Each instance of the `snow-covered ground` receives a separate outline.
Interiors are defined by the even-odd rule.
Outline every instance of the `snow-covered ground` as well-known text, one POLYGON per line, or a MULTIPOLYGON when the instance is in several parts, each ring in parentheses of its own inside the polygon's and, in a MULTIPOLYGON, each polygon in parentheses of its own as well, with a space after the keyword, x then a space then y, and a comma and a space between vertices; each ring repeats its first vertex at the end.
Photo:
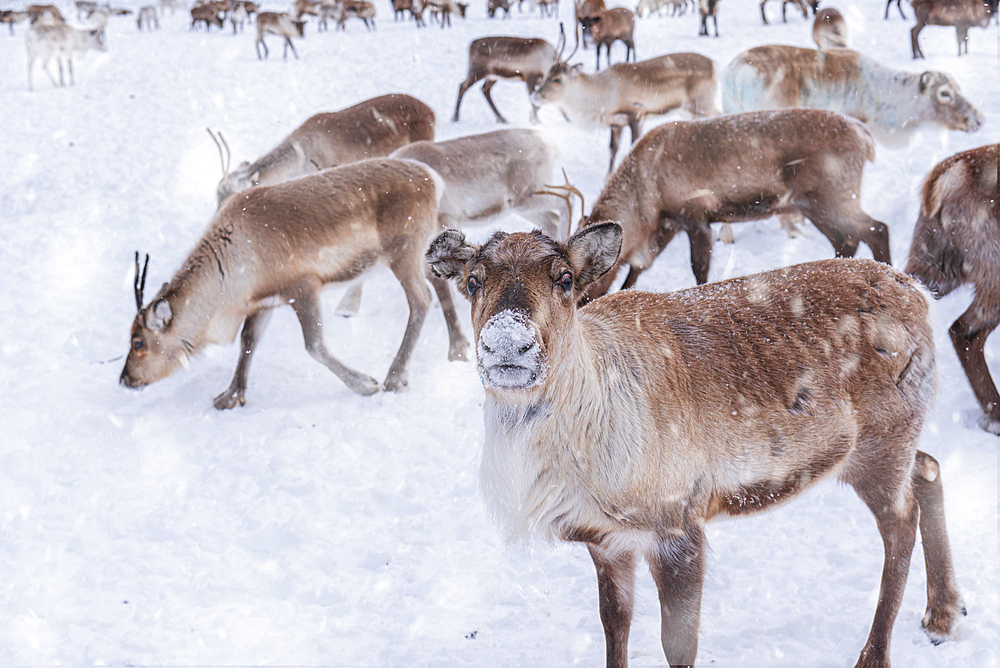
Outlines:
MULTIPOLYGON (((446 361, 447 338, 439 308, 429 316, 411 362, 409 391, 360 398, 305 353, 291 309, 278 310, 258 350, 245 407, 220 413, 210 401, 231 380, 237 346, 213 346, 178 374, 137 393, 117 385, 133 315, 132 256, 137 248, 152 255, 148 292, 169 279, 214 213, 220 158, 204 128, 223 131, 236 162, 263 154, 308 116, 388 92, 410 92, 436 109, 440 139, 496 128, 477 86, 465 98, 460 125, 449 121, 471 38, 498 33, 557 38, 558 22, 526 13, 489 21, 480 2, 449 31, 393 22, 386 0, 378 0, 378 32, 352 21, 346 33, 317 33, 313 23, 297 46, 301 59, 282 62, 275 37, 270 61, 258 62, 251 33, 189 31, 186 15, 166 15, 158 32, 139 34, 131 17, 111 19, 107 51, 77 60, 74 87, 55 88, 36 70, 34 94, 28 91, 23 23, 12 37, 0 29, 0 459, 0 665, 311 664, 403 666, 600 665, 605 658, 593 565, 582 545, 506 547, 484 509, 477 488, 483 392, 472 364, 446 361)), ((828 483, 768 515, 710 525, 711 554, 703 605, 699 664, 717 666, 852 666, 867 636, 878 592, 883 549, 873 519, 851 489, 828 483)), ((969 611, 959 640, 934 647, 919 628, 926 598, 922 553, 915 551, 892 651, 896 666, 996 666, 1000 635, 998 563, 998 439, 977 427, 980 412, 947 338, 947 327, 967 306, 972 293, 962 290, 938 303, 940 392, 921 444, 942 463, 948 521, 958 579, 969 611)), ((960 150, 999 141, 998 28, 971 30, 969 56, 956 57, 953 29, 927 28, 921 37, 926 62, 910 61, 909 21, 882 21, 883 5, 873 0, 840 1, 855 47, 891 67, 950 71, 987 118, 978 135, 925 130, 907 149, 880 149, 865 174, 863 208, 890 227, 894 264, 903 266, 917 212, 920 180, 936 162, 960 150)), ((740 51, 763 42, 811 45, 810 24, 797 15, 762 27, 756 2, 724 1, 720 11, 720 38, 697 38, 697 15, 639 20, 636 39, 640 58, 680 51, 699 51, 723 66, 740 51)), ((360 316, 326 319, 326 342, 347 364, 382 378, 399 344, 407 313, 401 290, 387 270, 368 280, 360 316)), ((715 245, 712 280, 833 255, 814 227, 792 241, 771 221, 737 226, 734 246, 715 245)), ((592 204, 607 165, 607 132, 574 130, 550 107, 538 127, 561 148, 559 162, 592 204)), ((649 575, 640 574, 631 644, 633 665, 662 665, 657 598, 649 575)), ((667 291, 693 285, 686 244, 676 240, 638 283, 641 289, 667 291)), ((500 83, 493 91, 499 106, 515 124, 527 124, 528 104, 522 84, 500 83)), ((1000 334, 986 346, 989 363, 1000 374, 1000 334)), ((333 285, 323 295, 328 313, 344 289, 333 285)), ((573 6, 564 0, 560 17, 570 25, 573 6)), ((575 57, 593 68, 593 50, 575 57)), ((524 228, 525 222, 509 217, 501 226, 524 228)))

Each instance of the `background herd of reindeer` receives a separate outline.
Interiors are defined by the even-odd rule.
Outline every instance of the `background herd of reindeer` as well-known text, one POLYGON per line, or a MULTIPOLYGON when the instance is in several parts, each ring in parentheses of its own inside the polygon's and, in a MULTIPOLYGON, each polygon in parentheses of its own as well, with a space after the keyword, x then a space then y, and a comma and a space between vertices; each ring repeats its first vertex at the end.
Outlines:
MULTIPOLYGON (((975 301, 950 328, 951 338, 991 432, 1000 434, 1000 398, 983 356, 986 339, 1000 322, 1000 219, 995 144, 942 160, 927 176, 905 274, 872 262, 833 261, 729 282, 699 302, 701 344, 721 350, 732 331, 709 322, 745 307, 748 313, 771 292, 785 295, 768 322, 789 343, 770 351, 774 368, 791 358, 808 367, 815 351, 804 350, 796 319, 806 312, 830 360, 826 372, 772 377, 776 396, 745 398, 744 408, 791 428, 789 413, 825 427, 869 434, 860 446, 808 433, 795 448, 770 452, 785 477, 768 489, 726 478, 739 457, 705 434, 745 429, 726 409, 696 422, 668 491, 658 488, 630 500, 634 514, 595 513, 588 503, 621 504, 606 481, 659 467, 660 450, 629 458, 598 452, 609 441, 628 451, 616 419, 629 419, 653 444, 668 440, 655 411, 697 413, 694 396, 724 397, 749 358, 735 354, 688 373, 676 367, 685 341, 665 337, 650 344, 639 335, 643 318, 691 316, 682 299, 607 294, 627 266, 622 291, 629 289, 679 231, 687 233, 696 283, 707 283, 713 238, 711 226, 781 216, 790 234, 805 217, 830 240, 837 258, 852 258, 863 241, 879 263, 889 264, 889 228, 860 209, 862 174, 878 143, 899 146, 922 124, 975 133, 986 121, 948 73, 894 71, 849 48, 846 26, 838 11, 799 0, 784 0, 813 18, 817 50, 767 44, 743 52, 721 70, 702 54, 677 53, 636 61, 633 33, 636 14, 684 13, 688 2, 641 0, 635 11, 585 0, 575 5, 574 48, 568 53, 565 31, 556 46, 541 38, 486 36, 469 44, 467 76, 459 85, 452 121, 459 122, 462 97, 477 82, 499 123, 506 121, 489 94, 497 80, 521 80, 527 86, 533 123, 542 104, 556 105, 572 124, 610 129, 609 177, 590 212, 568 177, 555 182, 555 153, 540 133, 523 127, 435 142, 436 113, 417 98, 392 93, 311 117, 267 154, 233 168, 227 143, 211 131, 222 161, 217 213, 175 276, 146 302, 144 269, 136 253, 135 315, 121 383, 134 389, 168 377, 209 343, 229 343, 243 329, 234 380, 213 402, 219 410, 244 405, 251 358, 274 308, 289 303, 299 319, 308 353, 361 395, 406 387, 408 360, 431 303, 426 280, 434 286, 449 328, 449 359, 477 358, 487 395, 487 453, 482 464, 487 496, 508 510, 535 492, 495 446, 517 442, 543 447, 569 439, 600 462, 593 471, 566 473, 537 499, 538 516, 509 511, 508 530, 539 523, 559 538, 587 543, 598 570, 609 665, 626 665, 632 573, 638 554, 650 561, 664 607, 663 646, 671 665, 691 665, 696 652, 704 546, 703 524, 718 514, 736 515, 770 507, 829 474, 851 483, 876 515, 887 548, 882 593, 860 666, 888 665, 889 636, 899 606, 917 526, 922 533, 928 572, 928 609, 922 624, 935 642, 950 638, 963 609, 951 567, 937 462, 915 447, 933 391, 934 355, 923 285, 937 297, 972 283, 975 301), (378 263, 388 264, 405 291, 410 314, 399 349, 383 381, 345 366, 325 347, 320 293, 326 284, 355 282, 339 311, 356 312, 362 274, 378 263), (538 225, 539 234, 496 235, 480 247, 466 243, 459 228, 486 223, 511 210, 538 225), (472 303, 475 353, 460 327, 448 280, 472 303), (642 135, 643 120, 681 109, 696 120, 668 123, 642 135), (595 380, 582 372, 581 341, 606 360, 595 380), (864 370, 824 402, 819 396, 844 368, 864 370), (683 518, 658 516, 665 493, 685 499, 683 518), (568 424, 568 415, 586 420, 594 405, 605 436, 568 424), (570 60, 593 44, 598 71, 588 74, 570 60), (629 356, 593 322, 596 317, 631 347, 629 356), (846 418, 837 407, 850 398, 867 418, 846 418), (626 47, 625 62, 611 65, 610 46, 620 40, 626 47), (615 167, 625 125, 634 146, 615 167), (857 332, 848 330, 844 308, 858 317, 857 332), (871 389, 888 377, 896 392, 871 389), (616 378, 615 391, 600 392, 606 377, 616 378), (663 368, 678 375, 669 382, 655 376, 663 368), (574 222, 573 196, 580 199, 581 218, 574 222), (689 569, 675 569, 685 554, 689 569)), ((375 6, 366 0, 296 0, 291 12, 261 12, 253 2, 221 0, 191 7, 191 23, 239 28, 256 13, 258 58, 267 57, 266 33, 284 37, 286 55, 311 15, 321 27, 356 16, 374 31, 375 6)), ((104 24, 125 11, 80 0, 77 15, 98 25, 86 31, 68 27, 55 6, 34 6, 2 17, 11 25, 28 18, 28 79, 36 58, 67 63, 72 84, 72 55, 105 45, 104 24)), ((997 8, 977 0, 913 0, 912 56, 922 58, 917 38, 924 25, 955 26, 959 53, 967 52, 967 27, 988 25, 997 8)), ((392 0, 393 11, 423 25, 425 8, 444 26, 467 6, 447 0, 392 0)), ((717 1, 700 0, 702 35, 711 16, 718 37, 717 1)), ((540 480, 561 465, 553 458, 523 465, 540 480)), ((158 27, 156 7, 146 6, 136 15, 139 30, 158 27)), ((489 0, 488 14, 510 13, 512 2, 489 0)), ((548 16, 554 3, 528 1, 548 16)))

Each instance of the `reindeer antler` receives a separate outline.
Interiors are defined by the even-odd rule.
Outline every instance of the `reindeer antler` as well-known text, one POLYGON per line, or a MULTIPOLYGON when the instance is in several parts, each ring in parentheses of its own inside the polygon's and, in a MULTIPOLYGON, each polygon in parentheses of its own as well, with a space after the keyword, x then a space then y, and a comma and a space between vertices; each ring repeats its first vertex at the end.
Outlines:
POLYGON ((556 49, 557 53, 557 62, 561 62, 561 55, 565 48, 566 42, 566 37, 564 29, 564 25, 561 21, 559 25, 560 29, 560 36, 557 45, 556 49))
POLYGON ((222 165, 223 177, 227 179, 231 162, 231 154, 227 144, 221 132, 218 133, 218 140, 210 128, 206 128, 206 130, 215 143, 220 153, 220 161, 222 165), (223 156, 222 146, 225 146, 226 152, 225 158, 223 156))
POLYGON ((139 252, 135 251, 135 266, 134 289, 137 311, 141 311, 143 302, 143 295, 147 273, 149 260, 149 254, 145 254, 145 260, 140 276, 139 263, 139 252))
POLYGON ((551 185, 545 184, 545 187, 553 190, 535 191, 535 194, 541 194, 554 196, 566 200, 568 211, 568 228, 566 232, 567 239, 572 231, 573 209, 571 196, 575 194, 581 201, 581 217, 577 224, 578 229, 584 218, 585 204, 584 197, 580 191, 568 181, 568 177, 564 168, 562 168, 562 173, 564 177, 564 185, 551 185), (552 191, 559 190, 564 191, 564 194, 552 191))

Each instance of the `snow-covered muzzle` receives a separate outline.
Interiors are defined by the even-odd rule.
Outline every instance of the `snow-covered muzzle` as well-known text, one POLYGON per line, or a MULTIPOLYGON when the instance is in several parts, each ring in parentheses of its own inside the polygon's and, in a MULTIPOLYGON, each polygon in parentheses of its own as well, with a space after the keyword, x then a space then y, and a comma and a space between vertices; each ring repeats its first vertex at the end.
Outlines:
POLYGON ((507 309, 492 316, 479 333, 477 349, 477 367, 482 381, 487 388, 504 389, 525 389, 537 385, 545 376, 545 363, 541 344, 524 314, 507 309))

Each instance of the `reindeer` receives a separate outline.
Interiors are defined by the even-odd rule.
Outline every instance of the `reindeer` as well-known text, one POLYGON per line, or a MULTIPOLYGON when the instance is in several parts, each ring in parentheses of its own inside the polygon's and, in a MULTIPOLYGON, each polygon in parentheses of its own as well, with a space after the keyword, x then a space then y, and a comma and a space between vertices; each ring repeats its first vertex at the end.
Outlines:
POLYGON ((196 5, 190 9, 191 19, 191 24, 189 30, 193 30, 198 22, 204 22, 207 31, 209 31, 212 24, 217 25, 221 30, 224 26, 224 17, 214 5, 210 4, 196 5))
POLYGON ((988 27, 990 20, 990 14, 987 5, 981 0, 912 0, 911 4, 915 12, 916 24, 911 30, 911 46, 913 59, 924 58, 918 39, 920 33, 926 25, 955 26, 959 57, 968 51, 968 28, 973 26, 988 27))
POLYGON ((949 333, 966 375, 985 416, 984 429, 1000 436, 1000 396, 986 363, 984 348, 987 339, 1000 322, 1000 275, 996 269, 1000 264, 1000 195, 997 182, 1000 146, 994 144, 959 153, 943 161, 932 169, 923 186, 920 211, 915 228, 906 272, 920 280, 938 297, 945 296, 961 285, 970 284, 975 287, 972 305, 950 326, 949 333))
MULTIPOLYGON (((485 79, 482 89, 486 101, 500 123, 507 123, 492 100, 490 91, 499 78, 518 79, 524 82, 530 96, 544 79, 551 66, 558 62, 557 49, 542 38, 524 38, 508 36, 496 36, 476 39, 470 45, 467 78, 460 84, 452 122, 459 122, 459 111, 463 96, 470 87, 479 81, 485 79)), ((532 102, 531 122, 538 122, 537 106, 532 102)), ((565 36, 562 32, 560 39, 560 47, 565 44, 565 36)))
POLYGON ((601 46, 605 47, 607 55, 607 64, 611 66, 610 55, 610 46, 617 41, 621 41, 626 47, 626 56, 624 62, 628 62, 631 53, 633 63, 636 59, 633 34, 635 14, 630 10, 622 7, 615 7, 581 19, 581 23, 589 30, 592 40, 596 46, 596 70, 599 70, 601 46))
MULTIPOLYGON (((818 9, 819 0, 782 0, 782 23, 787 22, 786 9, 788 4, 793 4, 801 11, 804 18, 808 19, 810 8, 815 16, 818 9)), ((760 10, 763 23, 767 26, 768 22, 764 8, 769 0, 760 0, 760 10)))
POLYGON ((248 3, 242 0, 239 0, 233 3, 233 9, 228 13, 228 18, 232 27, 234 36, 238 33, 244 32, 245 25, 249 20, 249 12, 247 6, 248 3))
POLYGON ((291 39, 293 37, 304 38, 305 20, 293 20, 288 13, 264 12, 259 12, 256 18, 256 24, 258 36, 254 46, 259 60, 261 59, 260 46, 264 47, 264 58, 269 57, 269 50, 264 41, 265 34, 275 34, 284 39, 283 60, 287 60, 287 52, 290 47, 297 60, 298 56, 291 39))
POLYGON ((63 22, 51 25, 37 24, 26 34, 26 44, 28 56, 28 80, 29 90, 33 90, 32 73, 34 60, 41 58, 42 67, 54 85, 64 86, 62 60, 66 59, 71 86, 75 84, 72 64, 74 55, 84 53, 90 49, 101 51, 107 51, 102 30, 82 30, 70 27, 63 22), (56 58, 60 75, 58 85, 48 68, 48 63, 53 56, 56 58))
POLYGON ((392 94, 369 99, 342 110, 313 115, 273 149, 253 162, 242 162, 235 170, 229 171, 228 159, 223 159, 223 177, 217 187, 218 209, 235 194, 259 185, 270 185, 332 167, 388 154, 411 141, 434 139, 435 117, 433 110, 421 101, 408 95, 392 94))
POLYGON ((0 24, 7 23, 9 27, 10 34, 14 36, 14 25, 29 18, 27 11, 4 10, 0 10, 0 24))
POLYGON ((927 294, 910 277, 873 261, 824 260, 671 294, 617 293, 577 310, 576 303, 591 283, 615 265, 623 233, 615 223, 587 227, 562 244, 539 233, 496 234, 481 246, 467 243, 460 231, 448 230, 434 239, 426 255, 436 276, 453 279, 471 303, 479 374, 485 389, 485 437, 479 487, 509 541, 538 536, 585 543, 596 567, 608 667, 627 667, 636 562, 645 557, 659 592, 663 651, 670 666, 694 665, 707 551, 705 526, 709 521, 767 510, 830 476, 851 485, 874 515, 886 549, 880 592, 871 631, 857 664, 858 668, 888 667, 891 632, 901 603, 918 525, 926 564, 928 603, 921 625, 935 643, 952 637, 963 608, 957 588, 945 522, 940 469, 935 459, 917 449, 923 421, 935 393, 936 365, 927 294))
POLYGON ((320 0, 295 0, 292 4, 292 9, 294 10, 295 20, 300 20, 307 15, 319 17, 319 10, 320 0))
POLYGON ((422 0, 423 8, 429 8, 433 17, 438 19, 442 28, 451 26, 451 16, 454 12, 464 19, 468 5, 454 0, 422 0))
POLYGON ((137 15, 137 29, 142 32, 144 28, 151 32, 154 28, 158 30, 160 29, 158 18, 155 6, 151 5, 141 7, 137 15))
POLYGON ((710 17, 714 25, 714 36, 718 37, 717 13, 720 0, 698 0, 698 4, 700 17, 700 23, 699 36, 708 36, 708 31, 707 22, 710 17))
POLYGON ((848 43, 846 22, 840 12, 833 8, 825 8, 816 12, 812 32, 813 38, 819 50, 826 52, 834 48, 848 48, 848 43))
POLYGON ((182 0, 158 0, 158 4, 160 9, 161 14, 164 14, 167 9, 170 9, 171 15, 172 17, 178 9, 184 10, 186 7, 182 0))
POLYGON ((902 19, 905 21, 906 17, 901 7, 901 0, 887 0, 886 5, 884 20, 888 20, 891 5, 895 3, 898 11, 902 19))
POLYGON ((26 11, 31 25, 52 25, 65 24, 65 20, 59 9, 54 5, 49 4, 43 5, 34 4, 26 7, 26 11))
POLYGON ((376 13, 376 9, 373 3, 367 0, 342 0, 334 4, 334 11, 332 15, 336 20, 340 30, 345 30, 345 24, 347 19, 353 17, 362 20, 369 31, 376 30, 375 19, 376 13))
POLYGON ((513 3, 512 0, 488 0, 487 7, 488 18, 494 18, 498 10, 502 10, 505 14, 505 18, 510 18, 510 10, 513 3))
MULTIPOLYGON (((231 343, 242 322, 240 354, 232 384, 213 401, 219 410, 244 405, 247 377, 254 350, 274 307, 288 303, 298 316, 308 354, 335 373, 352 390, 364 396, 384 390, 402 390, 407 384, 407 365, 430 302, 422 253, 427 241, 437 230, 437 204, 441 195, 440 176, 420 163, 382 158, 331 169, 282 184, 252 189, 220 209, 178 272, 136 316, 132 326, 130 349, 119 382, 135 389, 169 376, 210 343, 231 343), (383 384, 370 376, 348 368, 331 355, 324 344, 320 295, 323 285, 352 280, 379 262, 386 263, 403 286, 410 312, 401 344, 383 384)), ((439 279, 432 281, 446 310, 453 355, 463 356, 467 343, 459 328, 447 284, 439 279)), ((136 305, 142 304, 142 294, 137 288, 136 305)))
POLYGON ((570 122, 584 127, 605 126, 611 129, 609 174, 613 168, 624 126, 629 125, 633 145, 640 138, 642 121, 649 115, 664 114, 676 109, 683 109, 696 116, 717 115, 714 103, 716 84, 714 62, 696 53, 677 53, 630 64, 622 63, 612 65, 604 71, 589 75, 581 71, 581 65, 570 66, 563 60, 552 66, 543 82, 531 96, 533 105, 555 104, 570 122))
POLYGON ((699 120, 667 123, 649 132, 633 148, 608 181, 582 227, 617 220, 624 230, 624 243, 618 265, 590 287, 588 299, 605 294, 624 263, 630 267, 622 289, 633 287, 641 274, 680 230, 688 233, 692 269, 698 285, 707 282, 713 241, 709 223, 757 220, 784 213, 802 213, 829 239, 838 257, 853 257, 861 240, 869 246, 875 260, 890 263, 888 226, 865 215, 860 206, 863 163, 874 160, 874 139, 862 122, 833 112, 807 109, 791 109, 728 115, 699 120))
POLYGON ((601 12, 606 10, 606 6, 604 0, 575 0, 574 5, 576 24, 579 28, 580 40, 584 49, 586 49, 588 39, 591 35, 590 27, 595 19, 601 12))

